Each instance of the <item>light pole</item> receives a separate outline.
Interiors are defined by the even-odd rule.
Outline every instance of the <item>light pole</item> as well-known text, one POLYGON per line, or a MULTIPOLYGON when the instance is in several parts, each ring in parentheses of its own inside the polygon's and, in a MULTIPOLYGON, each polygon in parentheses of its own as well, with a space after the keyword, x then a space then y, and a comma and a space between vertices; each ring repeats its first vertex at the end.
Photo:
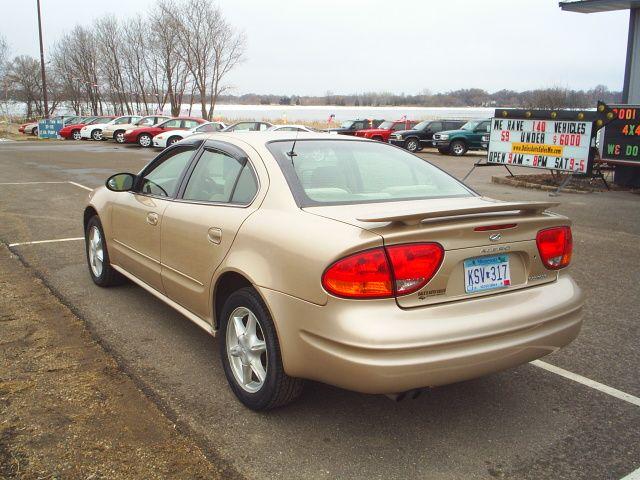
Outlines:
POLYGON ((41 66, 42 87, 43 91, 43 98, 45 118, 49 118, 48 102, 47 93, 45 67, 43 41, 41 21, 41 17, 40 0, 37 0, 38 27, 39 31, 40 56, 41 66))

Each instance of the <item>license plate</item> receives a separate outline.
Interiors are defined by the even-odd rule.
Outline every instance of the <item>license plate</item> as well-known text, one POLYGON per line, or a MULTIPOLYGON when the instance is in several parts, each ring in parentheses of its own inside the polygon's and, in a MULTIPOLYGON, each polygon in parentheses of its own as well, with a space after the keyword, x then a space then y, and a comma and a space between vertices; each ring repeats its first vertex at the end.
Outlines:
POLYGON ((509 262, 508 255, 495 255, 490 256, 471 258, 464 261, 465 289, 466 293, 473 293, 511 286, 509 262))

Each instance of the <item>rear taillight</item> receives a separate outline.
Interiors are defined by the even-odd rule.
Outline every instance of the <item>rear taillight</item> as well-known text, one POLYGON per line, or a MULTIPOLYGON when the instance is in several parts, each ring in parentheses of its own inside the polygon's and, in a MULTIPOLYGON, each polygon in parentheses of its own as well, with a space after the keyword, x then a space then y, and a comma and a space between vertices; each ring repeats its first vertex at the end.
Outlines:
POLYGON ((549 269, 557 270, 568 266, 571 260, 573 244, 571 229, 566 225, 561 227, 555 227, 539 231, 536 237, 536 242, 541 259, 544 265, 549 269))
POLYGON ((322 284, 327 291, 337 296, 362 299, 371 298, 387 298, 397 295, 406 295, 414 292, 425 286, 435 274, 442 262, 444 251, 440 245, 435 243, 415 243, 417 244, 396 245, 385 248, 381 247, 354 254, 337 261, 326 270, 322 278, 322 284))

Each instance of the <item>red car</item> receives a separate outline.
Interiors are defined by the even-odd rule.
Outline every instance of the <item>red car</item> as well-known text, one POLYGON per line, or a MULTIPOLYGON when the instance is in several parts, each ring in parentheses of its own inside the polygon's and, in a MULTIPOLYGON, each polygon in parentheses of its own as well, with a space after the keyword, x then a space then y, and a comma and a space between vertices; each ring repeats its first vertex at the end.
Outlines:
POLYGON ((396 131, 412 129, 417 123, 416 121, 408 120, 400 120, 396 121, 385 121, 376 128, 360 130, 354 133, 357 136, 385 142, 388 142, 391 134, 396 131))
POLYGON ((81 136, 80 132, 81 128, 87 125, 102 123, 105 123, 116 117, 114 116, 96 116, 92 117, 87 117, 83 118, 81 122, 72 124, 66 125, 59 131, 59 135, 65 139, 81 140, 81 136))
POLYGON ((143 147, 150 147, 153 145, 152 138, 160 133, 172 130, 187 130, 195 127, 205 122, 205 120, 199 118, 185 117, 175 117, 157 125, 151 126, 147 126, 126 130, 124 136, 124 143, 136 143, 143 147))

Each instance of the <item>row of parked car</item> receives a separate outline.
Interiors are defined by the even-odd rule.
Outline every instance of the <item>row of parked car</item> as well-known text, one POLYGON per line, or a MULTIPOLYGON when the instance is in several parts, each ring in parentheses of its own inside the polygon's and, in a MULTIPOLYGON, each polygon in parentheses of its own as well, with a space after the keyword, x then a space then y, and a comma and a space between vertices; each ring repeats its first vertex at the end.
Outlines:
MULTIPOLYGON (((90 139, 97 141, 112 140, 122 144, 137 144, 143 147, 151 147, 164 148, 193 134, 202 133, 241 131, 318 131, 303 125, 273 125, 267 122, 245 121, 229 125, 215 121, 211 122, 192 117, 173 117, 162 115, 126 115, 120 116, 61 117, 65 126, 58 133, 62 138, 75 140, 90 139)), ((488 149, 490 119, 465 121, 461 120, 436 120, 419 122, 404 119, 395 121, 357 119, 343 122, 339 127, 328 129, 324 132, 335 134, 351 135, 389 143, 416 153, 426 147, 437 147, 440 153, 460 156, 471 150, 488 149)), ((37 123, 20 125, 20 132, 37 135, 37 123)))
POLYGON ((409 120, 386 121, 382 120, 363 120, 359 119, 345 121, 338 127, 328 131, 345 135, 352 135, 390 143, 413 152, 419 151, 426 147, 437 147, 440 153, 460 156, 471 150, 486 150, 489 142, 490 119, 483 119, 467 121, 461 120, 427 120, 420 122, 409 120))

